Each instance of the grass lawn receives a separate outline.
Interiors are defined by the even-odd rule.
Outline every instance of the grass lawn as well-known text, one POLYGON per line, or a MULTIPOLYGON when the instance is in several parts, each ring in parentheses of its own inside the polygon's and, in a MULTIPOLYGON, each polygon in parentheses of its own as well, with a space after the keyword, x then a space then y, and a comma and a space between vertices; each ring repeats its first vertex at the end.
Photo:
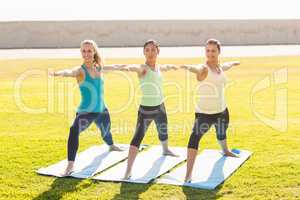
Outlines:
MULTIPOLYGON (((251 158, 223 184, 215 190, 211 191, 174 186, 153 184, 144 185, 140 184, 126 184, 67 178, 60 179, 37 175, 35 170, 66 158, 66 145, 69 127, 72 122, 79 99, 79 92, 76 85, 76 81, 70 78, 59 78, 49 79, 47 75, 47 68, 57 69, 70 67, 80 64, 80 60, 69 59, 61 60, 50 59, 6 60, 0 60, 0 199, 115 199, 198 199, 300 199, 300 89, 299 85, 300 67, 300 57, 250 57, 248 58, 223 58, 222 61, 231 60, 241 60, 241 65, 227 72, 228 84, 226 93, 230 116, 231 125, 228 134, 230 147, 250 150, 254 152, 251 158), (274 72, 278 72, 283 78, 287 68, 287 82, 275 84, 274 72), (253 90, 261 84, 268 85, 264 80, 270 80, 270 86, 253 94, 253 90), (287 108, 287 126, 285 129, 285 117, 283 108, 287 108), (272 120, 276 114, 276 109, 280 114, 278 119, 272 120), (276 102, 275 96, 278 91, 279 97, 276 102), (36 74, 30 76, 34 69, 36 74), (255 116, 257 112, 260 117, 255 116)), ((194 105, 196 81, 193 74, 181 70, 164 73, 164 79, 165 83, 164 88, 169 124, 169 145, 186 147, 194 119, 194 105)), ((105 75, 105 100, 111 114, 113 138, 116 143, 129 143, 131 139, 135 125, 140 92, 138 88, 138 80, 135 74, 115 72, 105 75)), ((80 152, 92 145, 103 143, 94 124, 80 135, 80 152)), ((218 148, 213 128, 201 141, 199 152, 205 148, 218 148)), ((159 63, 190 64, 196 64, 204 59, 160 59, 159 63)), ((143 143, 150 144, 158 144, 158 138, 153 124, 144 139, 143 143)), ((114 63, 142 63, 144 59, 112 59, 106 61, 107 64, 114 63)))

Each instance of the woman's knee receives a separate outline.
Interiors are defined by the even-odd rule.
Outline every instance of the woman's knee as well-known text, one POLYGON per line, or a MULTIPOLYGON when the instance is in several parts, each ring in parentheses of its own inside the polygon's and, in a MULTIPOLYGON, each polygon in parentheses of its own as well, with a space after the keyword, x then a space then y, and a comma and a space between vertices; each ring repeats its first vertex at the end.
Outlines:
POLYGON ((143 137, 134 137, 131 141, 130 145, 134 146, 138 148, 139 148, 140 145, 142 141, 143 137))
POLYGON ((196 132, 192 132, 192 134, 191 134, 189 139, 188 148, 196 149, 196 151, 199 147, 199 143, 201 138, 202 138, 203 134, 196 134, 196 132))

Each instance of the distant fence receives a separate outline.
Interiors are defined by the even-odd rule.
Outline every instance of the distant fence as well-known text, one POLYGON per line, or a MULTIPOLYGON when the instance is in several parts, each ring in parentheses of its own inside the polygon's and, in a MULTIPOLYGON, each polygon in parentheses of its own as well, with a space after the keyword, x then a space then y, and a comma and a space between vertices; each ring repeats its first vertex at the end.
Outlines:
POLYGON ((288 44, 300 44, 300 20, 153 20, 128 20, 120 21, 35 21, 13 22, 0 22, 0 48, 69 48, 78 47, 81 40, 86 39, 93 39, 102 47, 125 47, 141 46, 147 39, 152 38, 157 40, 163 46, 194 46, 203 45, 206 39, 211 38, 217 38, 225 45, 265 45, 288 44))

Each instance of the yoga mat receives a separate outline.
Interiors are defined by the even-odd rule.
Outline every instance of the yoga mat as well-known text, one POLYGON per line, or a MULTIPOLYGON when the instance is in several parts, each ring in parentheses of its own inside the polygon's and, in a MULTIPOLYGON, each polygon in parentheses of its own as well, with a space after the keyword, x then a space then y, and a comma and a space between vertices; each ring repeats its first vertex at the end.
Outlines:
MULTIPOLYGON (((107 145, 104 144, 99 146, 93 146, 82 152, 78 153, 75 160, 74 171, 70 176, 76 178, 88 178, 93 176, 97 173, 102 171, 127 158, 128 154, 129 145, 116 144, 126 150, 120 152, 116 151, 109 151, 107 145)), ((45 168, 40 168, 36 173, 43 175, 48 175, 52 176, 61 177, 61 175, 64 171, 67 165, 67 158, 55 164, 49 166, 45 168)), ((140 149, 144 149, 146 147, 142 144, 140 149)))
POLYGON ((222 183, 232 174, 251 156, 252 152, 244 150, 240 150, 239 157, 240 158, 228 157, 223 156, 219 150, 205 150, 199 154, 196 158, 193 170, 192 181, 191 183, 184 183, 184 180, 186 172, 186 162, 185 164, 162 176, 154 182, 158 183, 175 185, 188 186, 196 188, 208 189, 210 190, 215 189, 218 185, 222 183))
POLYGON ((127 165, 127 160, 113 167, 92 178, 96 180, 113 181, 123 182, 140 183, 148 183, 152 180, 161 175, 165 173, 186 159, 186 148, 176 147, 170 147, 171 150, 178 155, 178 157, 164 156, 162 154, 162 146, 152 146, 152 147, 138 154, 135 160, 134 164, 132 168, 132 177, 127 180, 123 180, 127 165))

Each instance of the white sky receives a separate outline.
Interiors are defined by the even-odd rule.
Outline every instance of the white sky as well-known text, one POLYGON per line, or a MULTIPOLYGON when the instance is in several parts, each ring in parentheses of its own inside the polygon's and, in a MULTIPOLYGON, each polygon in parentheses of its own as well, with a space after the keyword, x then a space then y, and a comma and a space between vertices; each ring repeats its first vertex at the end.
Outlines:
POLYGON ((300 0, 282 0, 278 1, 264 0, 201 0, 80 0, 16 0, 5 0, 1 2, 0 11, 0 21, 29 20, 100 20, 123 19, 132 19, 136 20, 147 19, 300 19, 300 0))

